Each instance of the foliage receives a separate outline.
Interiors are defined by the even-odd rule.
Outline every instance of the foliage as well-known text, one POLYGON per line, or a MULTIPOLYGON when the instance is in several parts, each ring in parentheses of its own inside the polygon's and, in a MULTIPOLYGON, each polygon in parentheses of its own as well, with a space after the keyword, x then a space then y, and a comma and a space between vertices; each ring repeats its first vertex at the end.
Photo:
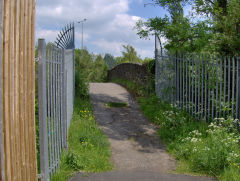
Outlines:
POLYGON ((115 58, 110 54, 107 53, 106 55, 105 53, 104 60, 107 65, 109 70, 113 69, 117 64, 117 62, 115 58))
POLYGON ((149 84, 145 85, 141 85, 134 82, 121 79, 114 79, 110 81, 113 82, 114 82, 119 84, 125 86, 130 93, 135 97, 147 97, 147 96, 152 94, 152 89, 150 81, 149 84))
POLYGON ((82 49, 84 50, 78 49, 76 49, 75 52, 75 72, 81 72, 83 80, 87 82, 100 82, 105 80, 107 75, 107 66, 104 61, 100 54, 98 55, 90 54, 87 49, 82 49))
MULTIPOLYGON (((184 159, 188 161, 191 166, 192 171, 197 172, 195 171, 200 171, 208 174, 218 176, 222 174, 224 169, 225 172, 229 168, 240 165, 240 158, 239 143, 240 139, 239 135, 233 132, 229 132, 227 127, 223 126, 224 122, 230 120, 226 120, 222 119, 217 119, 221 122, 214 122, 210 124, 206 130, 202 133, 197 130, 197 129, 191 132, 185 137, 179 140, 180 144, 176 144, 174 151, 175 156, 179 159, 184 159)), ((238 169, 236 173, 240 173, 240 169, 238 169)), ((229 180, 234 180, 237 178, 233 178, 229 180)))
POLYGON ((208 45, 208 40, 213 36, 208 24, 209 23, 205 21, 199 22, 192 22, 187 18, 181 16, 177 18, 175 22, 170 19, 171 18, 167 17, 162 18, 158 17, 154 18, 150 18, 147 22, 142 22, 142 20, 139 20, 136 25, 136 29, 138 30, 138 35, 142 38, 146 38, 151 35, 156 33, 161 36, 160 40, 165 39, 168 41, 164 43, 166 49, 172 52, 180 51, 183 52, 202 52, 206 50, 208 45))
POLYGON ((152 0, 155 5, 161 6, 168 10, 170 16, 152 18, 145 22, 141 20, 136 24, 136 29, 138 30, 138 34, 141 38, 145 38, 152 34, 156 33, 167 40, 165 47, 168 50, 172 51, 195 52, 207 52, 233 56, 239 55, 240 47, 239 49, 240 37, 240 17, 238 13, 240 9, 240 0, 234 0, 179 0, 175 1, 171 0, 152 0), (192 15, 190 16, 184 17, 183 9, 185 5, 192 6, 192 15))
POLYGON ((117 59, 118 60, 118 64, 125 63, 141 63, 142 61, 140 57, 138 56, 136 51, 133 46, 129 45, 123 45, 124 51, 122 51, 122 57, 117 59))
MULTIPOLYGON (((86 77, 84 77, 84 71, 80 71, 76 67, 75 80, 75 92, 76 92, 74 108, 73 116, 70 127, 68 131, 68 150, 63 152, 61 155, 61 160, 60 169, 58 173, 54 175, 51 179, 53 181, 66 181, 76 173, 80 171, 83 172, 97 172, 108 171, 112 170, 113 166, 110 160, 111 155, 110 150, 110 145, 106 137, 103 132, 99 129, 93 114, 93 109, 92 105, 90 101, 88 85, 86 77)), ((81 53, 85 53, 84 57, 87 58, 79 62, 78 58, 76 63, 83 64, 80 66, 89 66, 86 62, 91 60, 92 55, 87 54, 89 53, 85 50, 81 53)))
POLYGON ((88 90, 88 82, 87 84, 84 80, 84 78, 80 72, 75 72, 75 92, 77 97, 83 98, 85 99, 89 97, 88 90))

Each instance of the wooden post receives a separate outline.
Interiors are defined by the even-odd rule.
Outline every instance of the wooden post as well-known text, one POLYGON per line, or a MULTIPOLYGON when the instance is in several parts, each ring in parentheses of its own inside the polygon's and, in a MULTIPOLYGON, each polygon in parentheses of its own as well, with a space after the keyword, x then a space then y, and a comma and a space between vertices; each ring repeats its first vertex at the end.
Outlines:
POLYGON ((2 110, 2 34, 3 10, 3 1, 0 1, 0 33, 0 181, 3 181, 4 179, 4 150, 3 133, 3 127, 2 110))

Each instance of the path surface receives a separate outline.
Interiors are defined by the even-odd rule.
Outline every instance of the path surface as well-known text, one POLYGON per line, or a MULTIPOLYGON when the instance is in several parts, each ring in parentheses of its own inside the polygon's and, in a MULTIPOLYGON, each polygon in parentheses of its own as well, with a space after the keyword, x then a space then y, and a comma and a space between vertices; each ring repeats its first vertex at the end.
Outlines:
POLYGON ((124 88, 117 84, 111 83, 90 83, 90 94, 92 102, 94 106, 94 113, 100 127, 104 132, 108 138, 111 144, 112 156, 112 160, 116 169, 112 172, 93 174, 86 176, 79 174, 72 178, 71 181, 135 181, 133 180, 142 181, 157 181, 161 180, 165 181, 207 181, 212 179, 204 177, 196 177, 190 176, 169 174, 169 172, 175 169, 176 164, 173 158, 166 153, 166 149, 159 139, 156 133, 157 127, 148 121, 141 112, 138 105, 131 96, 124 88), (127 102, 130 107, 120 108, 106 108, 105 104, 108 102, 127 102))

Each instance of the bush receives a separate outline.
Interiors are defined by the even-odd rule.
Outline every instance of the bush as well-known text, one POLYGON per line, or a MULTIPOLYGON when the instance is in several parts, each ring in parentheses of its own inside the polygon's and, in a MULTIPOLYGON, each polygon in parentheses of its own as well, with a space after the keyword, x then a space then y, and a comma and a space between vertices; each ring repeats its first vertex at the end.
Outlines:
POLYGON ((86 98, 90 97, 89 96, 88 90, 89 88, 88 83, 85 82, 83 77, 80 72, 76 72, 75 75, 75 93, 77 97, 86 98))

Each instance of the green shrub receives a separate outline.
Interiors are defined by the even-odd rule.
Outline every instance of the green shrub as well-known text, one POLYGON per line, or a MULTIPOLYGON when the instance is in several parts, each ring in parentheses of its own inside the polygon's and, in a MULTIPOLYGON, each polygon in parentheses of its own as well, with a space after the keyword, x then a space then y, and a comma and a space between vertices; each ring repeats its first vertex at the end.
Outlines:
POLYGON ((88 88, 88 83, 86 83, 81 73, 80 72, 76 72, 75 75, 75 93, 77 97, 80 97, 85 99, 89 97, 88 89, 89 87, 88 88))

